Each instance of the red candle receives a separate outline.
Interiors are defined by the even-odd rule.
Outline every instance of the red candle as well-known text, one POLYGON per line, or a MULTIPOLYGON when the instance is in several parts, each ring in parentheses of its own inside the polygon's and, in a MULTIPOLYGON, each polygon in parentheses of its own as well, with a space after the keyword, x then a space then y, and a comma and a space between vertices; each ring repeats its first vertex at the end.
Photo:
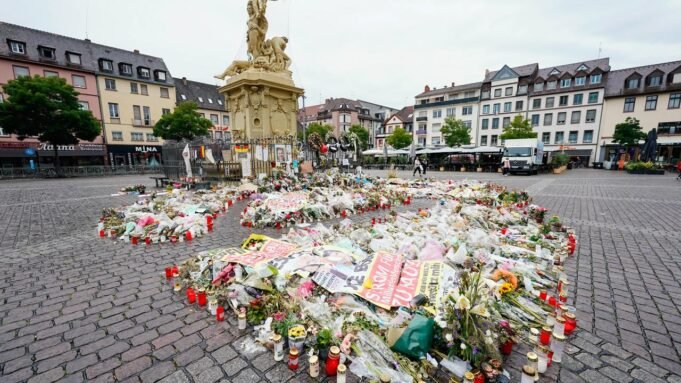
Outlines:
POLYGON ((196 295, 194 291, 191 287, 188 287, 187 290, 187 296, 189 304, 193 304, 196 300, 196 295))
POLYGON ((172 268, 170 267, 166 267, 165 270, 165 275, 167 279, 168 279, 172 278, 173 274, 172 272, 172 268))
POLYGON ((206 215, 206 221, 207 225, 212 225, 213 219, 214 218, 210 215, 206 215))
POLYGON ((543 301, 546 301, 547 295, 547 294, 546 290, 541 290, 539 295, 539 299, 543 301))
POLYGON ((548 304, 553 307, 557 307, 557 301, 555 297, 551 296, 549 297, 548 298, 548 304))
POLYGON ((173 277, 178 277, 179 275, 179 269, 177 265, 174 265, 172 268, 172 273, 173 277))
POLYGON ((99 230, 99 236, 101 237, 105 237, 105 231, 103 230, 99 230))
POLYGON ((233 200, 229 199, 231 200, 228 200, 228 207, 231 207, 233 204, 233 200))
POLYGON ((371 222, 373 226, 374 225, 376 224, 376 218, 372 218, 371 222))
POLYGON ((565 336, 569 335, 576 329, 577 325, 576 320, 576 316, 573 314, 568 312, 564 314, 564 318, 566 319, 564 331, 565 336))
POLYGON ((207 303, 207 297, 206 293, 204 289, 200 289, 198 292, 198 302, 199 306, 205 306, 207 303))
POLYGON ((344 209, 341 214, 343 218, 347 217, 347 213, 344 209))
POLYGON ((506 234, 508 230, 506 227, 503 227, 501 230, 501 234, 503 235, 507 235, 506 234))
POLYGON ((276 224, 276 229, 279 230, 281 229, 281 224, 282 223, 278 222, 276 224))
POLYGON ((540 335, 540 343, 544 345, 549 345, 551 339, 552 331, 552 327, 548 326, 546 326, 542 328, 540 335))
POLYGON ((146 245, 150 245, 151 244, 151 240, 150 237, 146 237, 145 239, 145 243, 146 245))
POLYGON ((207 225, 208 232, 209 231, 213 231, 213 224, 211 221, 211 223, 207 225))
POLYGON ((191 241, 193 238, 191 232, 192 231, 187 231, 185 234, 185 238, 187 241, 191 241))
POLYGON ((549 351, 548 355, 547 356, 548 359, 547 366, 550 367, 552 363, 553 351, 549 351))
POLYGON ((336 346, 331 346, 326 363, 325 368, 327 376, 337 376, 337 369, 339 365, 340 359, 340 349, 336 346))
POLYGON ((138 243, 138 239, 140 238, 136 237, 132 236, 134 237, 131 237, 131 242, 133 245, 137 245, 138 243))
POLYGON ((216 317, 217 321, 224 321, 224 309, 222 306, 218 306, 216 310, 216 317))

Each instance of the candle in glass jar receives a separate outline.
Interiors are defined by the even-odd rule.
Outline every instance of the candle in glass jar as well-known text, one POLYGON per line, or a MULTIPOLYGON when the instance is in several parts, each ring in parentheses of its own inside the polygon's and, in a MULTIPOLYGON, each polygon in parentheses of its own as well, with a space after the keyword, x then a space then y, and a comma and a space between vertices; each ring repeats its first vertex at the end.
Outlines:
POLYGON ((547 347, 546 347, 539 344, 535 347, 534 351, 538 358, 537 368, 538 372, 542 374, 546 372, 548 365, 548 355, 549 351, 547 347))
POLYGON ((217 311, 217 307, 218 303, 217 299, 211 298, 208 302, 208 310, 210 311, 211 315, 216 315, 217 311))
POLYGON ((299 353, 297 349, 296 348, 292 348, 289 353, 289 358, 288 365, 289 369, 293 370, 297 370, 299 362, 298 361, 299 357, 299 353))
POLYGON ((181 283, 180 282, 176 282, 174 285, 174 291, 176 292, 180 292, 182 287, 181 283))
POLYGON ((564 331, 564 333, 566 336, 571 334, 576 328, 577 327, 576 320, 576 316, 572 313, 568 312, 564 314, 564 318, 566 319, 564 331))
POLYGON ((283 350, 283 343, 282 336, 278 334, 275 334, 273 338, 274 348, 274 359, 275 361, 279 361, 283 360, 284 355, 283 350))
POLYGON ((542 301, 546 301, 547 297, 547 291, 545 290, 541 290, 539 294, 539 299, 542 301))
POLYGON ((246 328, 247 321, 246 318, 246 313, 242 312, 238 314, 238 329, 241 330, 245 330, 246 328))
POLYGON ((562 335, 564 335, 565 323, 565 319, 561 316, 556 318, 556 322, 553 328, 553 332, 562 335))
POLYGON ((219 321, 224 321, 224 309, 222 306, 218 306, 216 309, 216 320, 219 321))
POLYGON ((552 360, 557 363, 561 363, 562 359, 563 349, 564 351, 565 342, 564 344, 565 339, 564 335, 558 333, 554 333, 551 344, 551 349, 553 353, 552 360))
POLYGON ((337 369, 337 375, 336 382, 339 383, 346 383, 346 378, 347 368, 344 364, 340 364, 337 369))
POLYGON ((172 268, 170 267, 166 267, 165 270, 165 275, 167 279, 173 278, 172 277, 172 268))
POLYGON ((539 338, 539 330, 535 328, 532 328, 531 327, 529 336, 530 344, 535 344, 538 342, 539 338))
POLYGON ((207 297, 206 292, 204 288, 200 288, 198 291, 198 302, 199 306, 206 306, 207 302, 207 297))
POLYGON ((475 376, 473 372, 469 371, 467 371, 464 375, 464 383, 474 383, 475 376))
POLYGON ((565 294, 567 296, 569 292, 570 281, 564 280, 561 284, 561 289, 559 290, 561 294, 565 294))
POLYGON ((340 361, 340 349, 336 346, 332 346, 329 351, 328 357, 327 359, 325 368, 327 376, 335 376, 337 373, 337 369, 339 365, 340 361))
POLYGON ((541 344, 546 345, 550 344, 551 339, 552 327, 548 326, 546 326, 542 328, 539 339, 541 344))
POLYGON ((318 356, 314 355, 309 357, 309 375, 314 378, 319 376, 320 369, 319 364, 318 356))
POLYGON ((380 383, 391 383, 391 376, 386 373, 384 373, 380 375, 379 378, 380 383))
POLYGON ((192 304, 196 301, 196 295, 193 289, 194 288, 188 287, 187 290, 187 295, 188 301, 191 305, 192 304))
POLYGON ((538 356, 536 353, 532 352, 528 352, 527 354, 528 364, 529 365, 533 368, 535 372, 533 381, 534 380, 535 382, 539 380, 538 369, 538 356))
POLYGON ((534 378, 535 372, 534 368, 526 364, 523 368, 522 372, 521 381, 520 383, 534 383, 534 378))
POLYGON ((177 265, 174 265, 172 268, 172 273, 173 277, 179 277, 179 269, 177 265))
POLYGON ((556 315, 554 312, 552 312, 547 316, 546 325, 552 327, 555 325, 555 321, 556 315))

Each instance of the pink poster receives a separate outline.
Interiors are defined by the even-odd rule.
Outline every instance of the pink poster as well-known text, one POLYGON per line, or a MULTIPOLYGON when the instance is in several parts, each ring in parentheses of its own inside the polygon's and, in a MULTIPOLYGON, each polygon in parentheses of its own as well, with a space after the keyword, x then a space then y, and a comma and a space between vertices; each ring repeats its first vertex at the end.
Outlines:
POLYGON ((392 306, 395 307, 409 307, 412 299, 418 293, 419 280, 421 272, 421 261, 409 260, 404 263, 404 265, 400 277, 399 282, 396 287, 393 295, 392 306))
POLYGON ((387 309, 392 307, 394 292, 400 278, 402 267, 402 258, 398 255, 394 255, 384 252, 378 252, 375 256, 363 287, 358 295, 380 307, 387 309))
POLYGON ((248 253, 241 255, 230 255, 222 258, 222 262, 237 263, 247 266, 254 267, 260 263, 269 261, 275 259, 285 257, 292 251, 296 249, 296 245, 273 239, 269 239, 259 251, 248 252, 248 253))

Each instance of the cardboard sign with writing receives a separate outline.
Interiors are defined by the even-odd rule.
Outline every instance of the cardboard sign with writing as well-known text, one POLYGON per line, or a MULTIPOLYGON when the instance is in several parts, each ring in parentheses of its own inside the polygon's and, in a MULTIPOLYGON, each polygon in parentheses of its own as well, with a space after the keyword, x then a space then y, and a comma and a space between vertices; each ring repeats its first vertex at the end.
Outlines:
POLYGON ((358 295, 380 307, 387 309, 391 309, 393 302, 393 297, 397 285, 400 279, 402 268, 402 257, 384 252, 378 252, 375 256, 368 274, 365 280, 364 286, 358 295))

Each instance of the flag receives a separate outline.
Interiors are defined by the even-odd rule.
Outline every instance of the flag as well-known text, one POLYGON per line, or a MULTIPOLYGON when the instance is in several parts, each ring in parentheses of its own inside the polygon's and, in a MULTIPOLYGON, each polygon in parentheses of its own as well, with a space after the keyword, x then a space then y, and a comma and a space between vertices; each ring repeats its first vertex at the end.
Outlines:
POLYGON ((182 153, 184 160, 186 168, 187 177, 193 177, 190 160, 190 151, 189 146, 187 143, 182 153))

